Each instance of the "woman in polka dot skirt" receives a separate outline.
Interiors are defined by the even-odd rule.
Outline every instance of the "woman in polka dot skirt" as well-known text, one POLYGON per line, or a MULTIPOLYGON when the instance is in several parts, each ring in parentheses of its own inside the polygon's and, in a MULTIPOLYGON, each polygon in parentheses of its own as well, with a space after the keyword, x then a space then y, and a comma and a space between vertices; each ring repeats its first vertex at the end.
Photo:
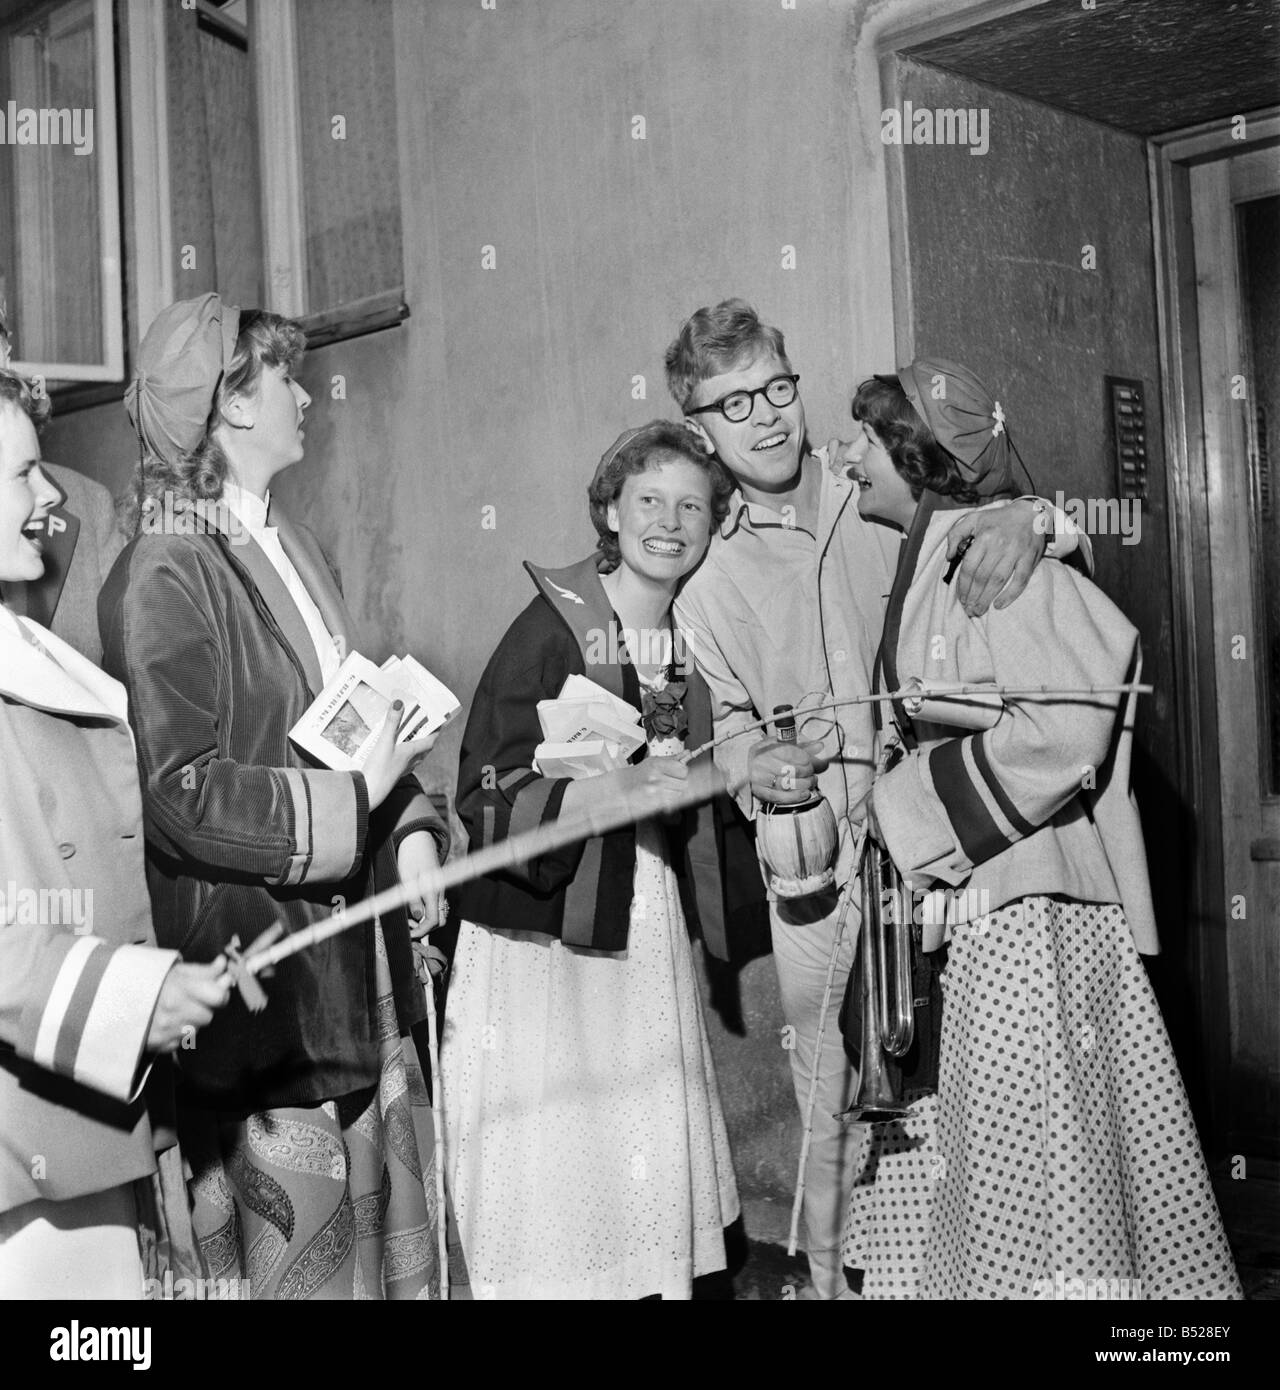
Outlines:
MULTIPOLYGON (((938 1088, 906 1122, 875 1127, 867 1168, 851 1205, 845 1259, 866 1270, 864 1295, 958 1299, 1055 1297, 1240 1298, 1241 1292, 1168 1036, 1139 955, 1159 951, 1140 826, 1128 786, 1135 699, 1114 693, 893 706, 903 757, 876 783, 869 820, 912 889, 965 889, 951 901, 968 905, 946 941, 938 1088)), ((1011 449, 1003 408, 967 369, 939 358, 862 383, 852 405, 864 433, 851 455, 862 512, 901 527, 908 535, 889 605, 881 654, 886 690, 912 681, 1076 690, 1133 681, 1140 667, 1137 630, 1095 586, 1062 564, 1039 565, 1018 602, 972 619, 951 584, 953 541, 963 542, 972 505, 1013 491, 1011 449)))

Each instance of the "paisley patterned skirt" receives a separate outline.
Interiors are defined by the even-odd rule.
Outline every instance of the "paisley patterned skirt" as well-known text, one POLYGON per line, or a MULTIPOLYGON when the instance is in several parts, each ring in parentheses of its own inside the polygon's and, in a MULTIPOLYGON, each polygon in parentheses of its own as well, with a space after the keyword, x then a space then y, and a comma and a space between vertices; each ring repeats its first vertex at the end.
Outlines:
POLYGON ((430 1103, 412 1039, 400 1035, 381 932, 376 937, 381 1073, 375 1087, 313 1106, 277 1108, 231 1119, 210 1111, 187 1111, 179 1120, 180 1137, 190 1176, 191 1220, 203 1277, 221 1296, 260 1299, 410 1299, 439 1297, 437 1212, 430 1103))

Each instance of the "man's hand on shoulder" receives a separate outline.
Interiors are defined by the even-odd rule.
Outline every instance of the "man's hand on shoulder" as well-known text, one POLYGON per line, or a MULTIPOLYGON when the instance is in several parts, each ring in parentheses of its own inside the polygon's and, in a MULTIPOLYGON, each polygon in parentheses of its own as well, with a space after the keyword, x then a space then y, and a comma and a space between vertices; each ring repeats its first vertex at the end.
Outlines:
POLYGON ((1048 537, 1044 529, 1035 526, 1036 506, 1030 499, 1021 499, 1002 505, 977 508, 950 529, 947 548, 948 559, 954 558, 966 540, 971 539, 955 577, 956 592, 964 611, 971 617, 981 617, 993 604, 997 610, 1007 607, 1023 592, 1035 568, 1043 557, 1048 537))

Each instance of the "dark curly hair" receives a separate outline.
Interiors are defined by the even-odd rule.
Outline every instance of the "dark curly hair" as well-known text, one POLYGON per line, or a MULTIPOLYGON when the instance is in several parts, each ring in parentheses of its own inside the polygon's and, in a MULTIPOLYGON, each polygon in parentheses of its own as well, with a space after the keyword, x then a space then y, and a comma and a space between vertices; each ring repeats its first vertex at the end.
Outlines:
POLYGON ((683 424, 667 420, 655 420, 644 426, 620 449, 600 475, 587 488, 591 519, 598 535, 599 571, 607 574, 617 568, 621 560, 617 536, 608 526, 607 510, 620 497, 626 478, 673 459, 690 462, 708 475, 711 489, 712 529, 718 528, 728 513, 729 501, 736 488, 734 480, 718 459, 706 453, 702 441, 683 424))
POLYGON ((955 460, 938 442, 909 400, 896 374, 882 374, 864 380, 857 389, 850 408, 854 419, 869 424, 884 445, 897 472, 908 484, 914 501, 926 490, 969 504, 979 501, 978 494, 966 485, 955 460))
POLYGON ((51 407, 49 398, 39 387, 17 373, 7 368, 0 368, 0 406, 7 405, 26 415, 38 432, 49 418, 51 407))
POLYGON ((215 501, 221 497, 228 472, 227 458, 212 436, 226 402, 234 395, 252 395, 259 386, 264 368, 284 366, 292 375, 304 354, 307 339, 299 325, 283 316, 260 310, 246 310, 241 314, 233 357, 217 388, 202 441, 175 463, 145 453, 135 471, 134 488, 120 502, 121 519, 127 535, 136 530, 143 510, 150 502, 162 500, 166 494, 189 501, 215 501))

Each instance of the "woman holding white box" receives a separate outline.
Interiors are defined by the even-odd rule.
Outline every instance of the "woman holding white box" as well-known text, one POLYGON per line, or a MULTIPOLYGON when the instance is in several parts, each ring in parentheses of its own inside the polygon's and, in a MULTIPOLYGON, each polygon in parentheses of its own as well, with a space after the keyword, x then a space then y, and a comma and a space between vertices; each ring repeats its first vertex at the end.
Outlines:
MULTIPOLYGON (((601 548, 589 558, 560 571, 528 567, 539 593, 508 630, 481 678, 464 735, 457 805, 475 849, 623 796, 652 807, 653 818, 465 886, 462 925, 446 1014, 443 1068, 452 1199, 476 1297, 590 1299, 689 1298, 694 1277, 725 1269, 723 1229, 738 1216, 738 1201, 685 921, 696 922, 710 951, 725 954, 725 918, 751 906, 726 899, 716 848, 716 817, 735 814, 728 803, 703 806, 669 826, 659 816, 690 774, 675 756, 685 727, 696 744, 710 737, 710 700, 691 663, 682 666, 669 612, 678 585, 704 555, 712 527, 722 521, 732 484, 681 425, 659 421, 624 434, 602 458, 588 493, 601 548), (619 710, 642 716, 649 745, 641 760, 590 776, 545 776, 536 759, 546 733, 537 708, 562 696, 592 698, 583 676, 599 687, 600 716, 584 713, 580 729, 549 718, 552 733, 573 745, 600 731, 590 767, 606 768, 626 747, 619 710)), ((727 819, 719 825, 723 844, 745 854, 737 883, 760 884, 755 858, 740 828, 727 819)))

